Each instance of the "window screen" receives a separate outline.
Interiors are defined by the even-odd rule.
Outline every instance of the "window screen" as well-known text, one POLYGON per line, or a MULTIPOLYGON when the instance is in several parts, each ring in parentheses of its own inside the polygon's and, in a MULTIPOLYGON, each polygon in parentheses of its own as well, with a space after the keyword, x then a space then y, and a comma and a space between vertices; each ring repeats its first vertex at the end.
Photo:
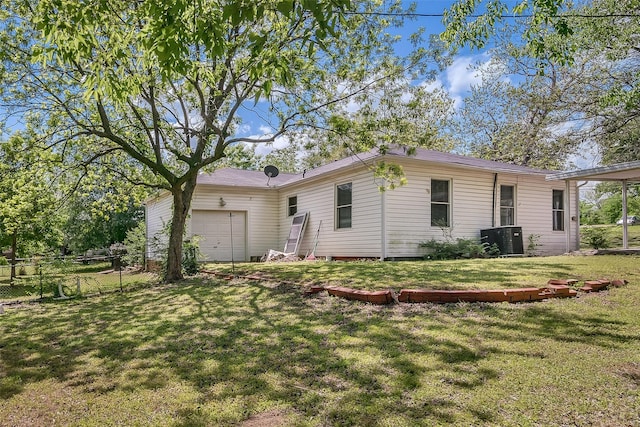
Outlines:
POLYGON ((450 193, 449 191, 450 181, 446 180, 437 180, 431 179, 431 226, 435 226, 446 227, 450 226, 450 193))
POLYGON ((552 201, 553 231, 564 231, 564 190, 553 190, 552 201))
POLYGON ((336 228, 351 228, 352 222, 352 183, 337 185, 336 206, 336 228))
POLYGON ((515 225, 515 187, 507 185, 500 185, 500 225, 503 226, 515 225))
POLYGON ((296 214, 297 212, 297 196, 292 196, 288 198, 288 216, 292 216, 296 214))

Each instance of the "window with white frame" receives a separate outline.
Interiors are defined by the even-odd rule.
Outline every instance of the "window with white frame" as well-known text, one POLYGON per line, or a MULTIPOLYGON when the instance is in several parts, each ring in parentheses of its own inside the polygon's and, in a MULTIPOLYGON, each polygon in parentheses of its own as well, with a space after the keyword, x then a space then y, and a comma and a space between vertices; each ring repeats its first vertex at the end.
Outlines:
POLYGON ((515 225, 515 186, 509 185, 500 185, 500 225, 503 226, 515 225))
POLYGON ((352 183, 344 183, 336 186, 336 228, 340 229, 351 228, 352 224, 352 183))
POLYGON ((564 231, 564 190, 553 190, 552 199, 552 207, 553 229, 555 231, 564 231))
POLYGON ((451 208, 450 197, 450 180, 441 180, 431 179, 431 226, 446 227, 450 226, 450 213, 451 208))
POLYGON ((291 196, 289 197, 288 198, 288 216, 292 216, 296 214, 297 212, 297 196, 291 196))

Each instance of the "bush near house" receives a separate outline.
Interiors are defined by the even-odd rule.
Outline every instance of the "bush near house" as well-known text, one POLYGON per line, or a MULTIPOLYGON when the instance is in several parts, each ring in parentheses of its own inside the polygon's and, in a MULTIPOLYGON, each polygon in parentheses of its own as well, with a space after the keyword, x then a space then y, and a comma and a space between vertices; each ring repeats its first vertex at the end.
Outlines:
POLYGON ((583 229, 583 236, 582 240, 586 242, 591 248, 596 249, 601 249, 609 247, 607 235, 607 230, 602 227, 590 227, 583 229))
MULTIPOLYGON (((603 248, 607 247, 612 248, 618 248, 622 247, 623 232, 621 226, 617 225, 601 225, 587 226, 585 225, 580 227, 581 241, 581 248, 585 249, 594 247, 590 240, 595 233, 597 239, 601 239, 605 242, 607 246, 599 246, 599 248, 603 248)), ((630 247, 640 247, 640 227, 636 226, 628 226, 628 243, 630 247)))
POLYGON ((424 257, 426 260, 440 260, 467 259, 494 257, 499 255, 500 251, 496 244, 490 245, 485 243, 481 243, 473 239, 465 239, 459 238, 454 241, 450 240, 442 241, 432 239, 426 242, 420 243, 420 247, 428 249, 424 257))

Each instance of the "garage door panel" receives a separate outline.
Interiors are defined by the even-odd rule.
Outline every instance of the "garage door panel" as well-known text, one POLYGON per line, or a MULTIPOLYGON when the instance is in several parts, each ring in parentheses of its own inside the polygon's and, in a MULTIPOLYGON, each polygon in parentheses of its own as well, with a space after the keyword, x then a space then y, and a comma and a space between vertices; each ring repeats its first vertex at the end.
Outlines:
POLYGON ((192 234, 201 236, 200 245, 200 250, 203 254, 206 261, 246 261, 246 212, 240 211, 220 211, 194 210, 192 213, 192 234))

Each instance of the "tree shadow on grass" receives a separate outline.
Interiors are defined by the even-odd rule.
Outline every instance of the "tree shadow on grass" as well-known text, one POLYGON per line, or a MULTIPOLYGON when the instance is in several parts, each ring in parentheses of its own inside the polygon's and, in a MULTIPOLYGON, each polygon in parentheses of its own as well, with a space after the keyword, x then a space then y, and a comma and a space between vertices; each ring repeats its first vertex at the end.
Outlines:
MULTIPOLYGON (((538 259, 534 262, 524 258, 516 260, 510 259, 508 263, 501 259, 478 259, 447 261, 401 262, 387 262, 383 263, 369 261, 341 262, 299 263, 291 265, 276 265, 262 264, 257 267, 250 265, 243 271, 241 266, 238 275, 250 275, 255 268, 261 268, 260 274, 278 280, 293 280, 297 282, 326 283, 342 285, 359 289, 399 289, 407 287, 426 287, 434 289, 451 289, 523 287, 523 275, 538 275, 549 278, 537 285, 542 286, 551 278, 567 278, 572 268, 560 262, 542 262, 538 259)), ((225 266, 216 266, 224 270, 225 266)))
MULTIPOLYGON (((464 395, 500 379, 501 372, 489 362, 510 353, 498 344, 515 340, 555 339, 613 348, 639 337, 624 330, 627 325, 598 316, 567 314, 546 305, 527 305, 517 311, 483 305, 413 306, 377 307, 323 296, 304 298, 296 286, 211 281, 187 283, 109 297, 50 304, 34 313, 21 313, 2 325, 0 399, 7 401, 22 392, 27 385, 54 378, 83 395, 109 395, 115 392, 158 391, 157 400, 165 399, 165 390, 178 381, 196 391, 196 402, 168 409, 179 425, 234 424, 270 406, 284 406, 306 418, 327 425, 374 425, 392 414, 413 425, 465 422, 501 422, 500 414, 491 408, 477 408, 460 399, 447 398, 450 394, 464 395), (484 337, 478 340, 477 331, 484 329, 484 337), (223 409, 236 406, 236 411, 223 409)), ((519 353, 519 357, 540 358, 539 354, 519 353)))

